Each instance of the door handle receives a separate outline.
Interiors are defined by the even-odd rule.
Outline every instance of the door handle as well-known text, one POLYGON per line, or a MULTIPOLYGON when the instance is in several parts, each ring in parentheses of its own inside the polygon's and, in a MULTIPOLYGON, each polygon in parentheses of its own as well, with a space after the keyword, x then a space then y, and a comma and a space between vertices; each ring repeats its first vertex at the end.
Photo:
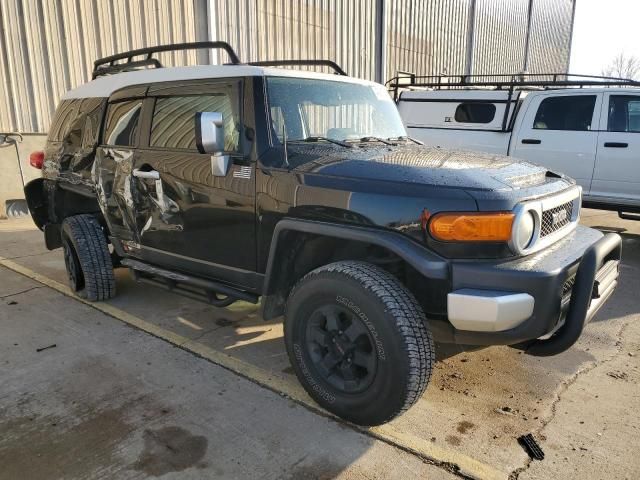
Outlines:
POLYGON ((151 179, 156 180, 160 179, 160 175, 158 171, 154 170, 148 171, 143 171, 139 169, 134 169, 132 173, 134 177, 145 179, 151 179))
POLYGON ((620 142, 605 142, 604 145, 604 147, 615 148, 626 148, 628 147, 628 143, 620 142))
POLYGON ((522 144, 541 144, 541 140, 539 139, 522 139, 522 144))

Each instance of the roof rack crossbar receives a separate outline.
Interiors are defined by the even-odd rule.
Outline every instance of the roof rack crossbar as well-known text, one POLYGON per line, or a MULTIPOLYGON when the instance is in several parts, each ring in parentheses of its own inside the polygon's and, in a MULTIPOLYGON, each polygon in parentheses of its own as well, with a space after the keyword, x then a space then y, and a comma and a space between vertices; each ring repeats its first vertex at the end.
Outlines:
POLYGON ((162 52, 179 51, 199 49, 223 49, 228 55, 232 64, 241 64, 240 60, 233 48, 226 42, 220 41, 203 41, 201 42, 193 42, 162 45, 138 49, 120 53, 99 59, 94 62, 93 78, 103 75, 131 70, 143 66, 153 66, 161 69, 162 65, 158 60, 153 57, 153 54, 162 52), (143 55, 147 56, 144 60, 134 60, 134 58, 143 55), (120 60, 127 60, 122 63, 116 63, 120 60))
POLYGON ((392 90, 397 101, 399 88, 420 87, 439 89, 447 88, 488 87, 500 90, 505 89, 534 87, 545 88, 599 86, 603 87, 622 86, 633 86, 640 87, 640 82, 635 80, 616 77, 572 74, 568 73, 517 73, 513 74, 441 75, 429 75, 421 76, 413 74, 397 75, 386 82, 387 87, 392 90))
POLYGON ((117 64, 112 65, 108 65, 101 67, 99 73, 95 74, 95 71, 93 77, 94 79, 99 76, 112 74, 135 70, 141 67, 145 67, 162 68, 163 66, 159 60, 154 58, 147 58, 147 59, 135 61, 131 61, 124 64, 117 65, 117 64))
POLYGON ((267 60, 263 61, 249 62, 249 65, 258 66, 324 66, 332 68, 336 74, 346 76, 346 72, 334 61, 322 59, 299 59, 297 60, 267 60))

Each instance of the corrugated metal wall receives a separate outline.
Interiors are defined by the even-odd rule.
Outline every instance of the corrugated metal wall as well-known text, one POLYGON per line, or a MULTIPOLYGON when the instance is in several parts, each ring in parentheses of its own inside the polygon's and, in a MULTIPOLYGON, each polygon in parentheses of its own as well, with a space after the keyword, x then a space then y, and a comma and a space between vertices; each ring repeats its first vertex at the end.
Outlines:
POLYGON ((476 74, 499 73, 515 73, 523 70, 529 0, 476 0, 476 17, 474 33, 473 67, 472 72, 476 74))
POLYGON ((464 72, 466 60, 466 36, 470 4, 470 0, 389 0, 387 4, 387 78, 394 76, 398 70, 421 74, 454 74, 464 72))
POLYGON ((533 4, 530 45, 530 54, 529 73, 567 72, 569 62, 574 2, 577 0, 535 0, 533 4))
POLYGON ((251 61, 271 59, 291 59, 326 58, 336 61, 352 76, 368 79, 374 79, 374 69, 376 1, 370 0, 249 0, 243 1, 213 0, 215 39, 228 41, 235 49, 242 61, 251 61))
MULTIPOLYGON (((376 35, 384 33, 384 72, 388 79, 400 70, 421 74, 460 74, 466 71, 468 37, 472 0, 384 0, 384 12, 378 10, 379 0, 0 0, 0 131, 46 132, 54 109, 62 93, 89 80, 93 60, 113 53, 151 45, 211 39, 229 41, 243 61, 283 58, 327 58, 337 61, 352 76, 374 80, 379 59, 376 54, 376 35), (384 32, 377 28, 378 18, 384 18, 384 32)), ((474 73, 519 72, 523 70, 528 0, 475 0, 473 67, 474 73)), ((573 0, 533 0, 529 72, 566 71, 570 47, 573 0)), ((167 65, 195 64, 204 57, 193 52, 161 54, 160 60, 167 65)), ((213 62, 227 62, 226 57, 213 55, 213 62)))
MULTIPOLYGON (((54 109, 63 93, 87 81, 90 77, 93 60, 118 52, 155 44, 191 41, 206 37, 206 31, 197 31, 196 9, 201 10, 200 4, 207 5, 199 0, 10 0, 0 0, 0 131, 47 132, 54 109)), ((174 65, 195 63, 194 52, 162 54, 161 61, 174 65)))

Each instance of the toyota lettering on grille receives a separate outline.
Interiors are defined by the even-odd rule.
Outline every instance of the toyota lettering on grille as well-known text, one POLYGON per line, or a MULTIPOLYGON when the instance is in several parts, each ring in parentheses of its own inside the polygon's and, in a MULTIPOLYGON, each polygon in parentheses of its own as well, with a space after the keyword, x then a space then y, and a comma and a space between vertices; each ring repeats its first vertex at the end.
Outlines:
POLYGON ((552 213, 552 224, 554 227, 557 225, 562 223, 566 221, 568 215, 567 211, 563 209, 552 213))

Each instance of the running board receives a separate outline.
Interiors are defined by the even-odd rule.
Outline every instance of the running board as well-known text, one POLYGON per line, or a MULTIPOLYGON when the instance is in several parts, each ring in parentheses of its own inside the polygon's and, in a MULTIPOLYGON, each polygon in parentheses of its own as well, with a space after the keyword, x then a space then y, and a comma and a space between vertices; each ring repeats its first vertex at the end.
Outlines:
POLYGON ((620 219, 631 220, 636 220, 636 221, 640 220, 640 213, 633 213, 621 211, 618 211, 618 215, 620 219))
POLYGON ((190 298, 206 302, 219 307, 227 306, 238 300, 243 300, 256 305, 260 299, 258 295, 240 290, 225 284, 192 276, 183 273, 168 270, 137 260, 126 258, 121 261, 121 265, 128 267, 136 281, 150 284, 164 288, 190 298), (219 293, 226 297, 219 298, 219 293))

